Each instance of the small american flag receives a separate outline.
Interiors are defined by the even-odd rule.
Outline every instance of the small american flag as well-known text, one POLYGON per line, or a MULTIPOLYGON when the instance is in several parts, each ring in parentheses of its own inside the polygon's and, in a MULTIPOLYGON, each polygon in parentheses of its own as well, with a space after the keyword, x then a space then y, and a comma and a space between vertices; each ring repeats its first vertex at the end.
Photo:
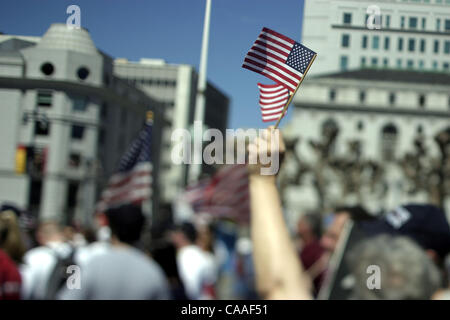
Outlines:
POLYGON ((96 209, 97 212, 103 212, 109 208, 131 203, 136 204, 140 204, 151 197, 152 191, 152 174, 151 151, 152 125, 152 121, 147 121, 139 135, 132 143, 130 147, 120 160, 118 171, 110 179, 106 188, 102 193, 101 198, 96 209))
POLYGON ((200 181, 196 184, 188 187, 184 194, 184 198, 191 206, 196 213, 207 213, 219 218, 229 218, 237 220, 241 222, 248 222, 250 209, 248 170, 246 164, 236 164, 234 165, 227 165, 220 168, 216 174, 209 178, 200 181))
POLYGON ((269 85, 258 83, 258 87, 260 92, 260 96, 259 103, 261 108, 262 116, 262 121, 267 122, 277 120, 279 119, 288 100, 290 95, 287 88, 282 85, 277 84, 269 85))
POLYGON ((246 56, 242 67, 261 74, 286 87, 291 93, 295 91, 306 71, 316 53, 308 48, 281 34, 267 28, 263 28, 260 34, 246 56))

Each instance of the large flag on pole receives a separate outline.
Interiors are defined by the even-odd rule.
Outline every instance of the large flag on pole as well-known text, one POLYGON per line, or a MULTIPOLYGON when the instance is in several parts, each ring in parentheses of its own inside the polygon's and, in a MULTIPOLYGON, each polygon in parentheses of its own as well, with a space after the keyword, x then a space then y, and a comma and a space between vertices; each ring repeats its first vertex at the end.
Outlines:
POLYGON ((152 192, 152 173, 151 150, 152 128, 152 121, 148 119, 142 130, 137 138, 132 143, 130 147, 122 157, 119 164, 118 171, 110 179, 106 188, 102 193, 101 198, 96 209, 97 212, 103 212, 109 208, 119 206, 125 204, 140 204, 144 201, 150 199, 152 192))
POLYGON ((197 184, 189 186, 183 195, 185 201, 187 201, 196 213, 207 213, 218 218, 229 218, 237 220, 241 222, 248 222, 250 209, 249 190, 248 169, 245 164, 237 164, 233 165, 227 165, 220 168, 215 175, 209 178, 201 180, 197 184))
POLYGON ((269 85, 258 83, 260 95, 259 103, 261 108, 262 118, 264 122, 274 121, 279 119, 283 112, 284 107, 288 100, 290 95, 287 88, 282 85, 277 84, 269 85))
POLYGON ((267 28, 263 28, 257 39, 247 54, 242 67, 261 74, 286 87, 292 93, 294 93, 312 60, 316 53, 303 45, 281 34, 267 28))

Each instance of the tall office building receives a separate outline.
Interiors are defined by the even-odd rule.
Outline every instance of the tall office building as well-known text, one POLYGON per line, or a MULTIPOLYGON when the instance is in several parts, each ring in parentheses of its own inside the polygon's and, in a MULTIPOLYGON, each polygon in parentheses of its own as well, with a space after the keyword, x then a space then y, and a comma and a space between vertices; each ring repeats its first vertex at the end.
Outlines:
MULTIPOLYGON (((171 202, 177 194, 187 184, 188 165, 179 165, 172 162, 171 155, 175 141, 170 140, 175 129, 186 129, 191 131, 194 118, 198 76, 193 66, 181 64, 170 64, 160 59, 142 59, 138 62, 133 62, 126 59, 116 59, 114 63, 114 71, 115 75, 129 82, 156 99, 164 106, 164 127, 162 135, 161 178, 160 192, 162 201, 171 202)), ((208 81, 206 92, 205 118, 204 123, 207 127, 218 129, 224 134, 228 121, 229 98, 212 84, 208 81)), ((210 170, 209 166, 203 165, 203 173, 210 170)))
MULTIPOLYGON (((431 186, 436 182, 432 168, 439 160, 441 152, 435 140, 436 134, 445 130, 450 130, 450 1, 403 1, 305 0, 302 43, 317 52, 318 56, 293 101, 291 121, 284 128, 285 135, 292 139, 301 138, 295 147, 298 157, 312 169, 303 175, 300 183, 292 183, 285 193, 286 205, 293 210, 310 209, 320 207, 330 208, 340 204, 363 203, 374 211, 386 210, 409 201, 429 202, 435 200, 431 186), (406 156, 417 151, 416 140, 420 136, 426 148, 426 152, 415 157, 421 157, 420 168, 407 172, 411 176, 416 176, 416 180, 407 177, 404 169, 406 156), (341 160, 354 160, 353 164, 338 170, 329 169, 313 170, 323 156, 341 160), (330 154, 323 155, 324 135, 331 130, 338 130, 338 136, 329 150, 330 154), (369 168, 359 171, 357 167, 362 162, 376 163, 384 168, 377 177, 370 177, 374 172, 369 168), (376 13, 379 8, 380 12, 379 29, 372 29, 366 23, 372 12, 376 13), (359 181, 358 190, 347 182, 359 181), (429 179, 429 187, 423 187, 429 179)), ((301 170, 293 161, 286 167, 291 168, 291 177, 301 170)), ((446 197, 443 204, 450 212, 450 198, 446 197)))
POLYGON ((9 35, 0 35, 0 146, 2 153, 0 160, 0 202, 12 202, 25 209, 29 209, 42 219, 56 219, 67 222, 76 216, 81 223, 90 223, 98 196, 108 178, 116 169, 120 158, 140 130, 145 121, 146 112, 152 109, 155 113, 154 180, 158 180, 159 147, 158 143, 160 104, 135 87, 113 75, 113 60, 96 48, 87 30, 83 29, 70 29, 64 24, 53 24, 41 38, 9 35))
POLYGON ((302 34, 302 43, 319 53, 316 61, 310 71, 309 75, 349 70, 365 67, 372 67, 442 71, 450 72, 450 0, 391 0, 377 1, 355 0, 305 0, 302 34))

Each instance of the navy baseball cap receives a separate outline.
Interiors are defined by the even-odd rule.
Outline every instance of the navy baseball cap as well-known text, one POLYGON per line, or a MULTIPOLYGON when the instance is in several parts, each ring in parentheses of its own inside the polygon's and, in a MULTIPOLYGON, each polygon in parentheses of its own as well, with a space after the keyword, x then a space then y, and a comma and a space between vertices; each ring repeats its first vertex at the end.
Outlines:
POLYGON ((389 234, 409 237, 425 249, 429 249, 433 250, 443 259, 450 251, 450 226, 444 211, 433 205, 425 204, 407 204, 388 212, 379 219, 373 221, 361 222, 361 227, 368 236, 372 236, 382 234, 389 234))

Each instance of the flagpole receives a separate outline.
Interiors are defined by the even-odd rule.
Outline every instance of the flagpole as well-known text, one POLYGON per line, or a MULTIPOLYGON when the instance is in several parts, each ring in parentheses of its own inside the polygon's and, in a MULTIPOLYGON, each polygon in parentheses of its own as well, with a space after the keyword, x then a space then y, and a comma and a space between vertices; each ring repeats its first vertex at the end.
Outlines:
POLYGON ((300 86, 306 76, 306 75, 308 71, 315 59, 317 55, 316 53, 312 58, 304 73, 302 78, 301 79, 294 92, 290 97, 283 110, 280 117, 276 123, 274 129, 277 129, 279 124, 284 116, 285 113, 290 103, 300 86))
MULTIPOLYGON (((205 110, 205 94, 207 83, 207 68, 208 48, 209 34, 210 22, 211 0, 207 0, 206 3, 203 34, 201 53, 199 70, 199 74, 197 86, 197 90, 194 121, 201 123, 201 134, 203 134, 204 116, 205 110)), ((194 145, 193 156, 193 161, 189 167, 189 182, 196 182, 200 176, 202 165, 202 147, 199 151, 194 145)), ((194 137, 194 139, 202 139, 202 137, 194 137)))

